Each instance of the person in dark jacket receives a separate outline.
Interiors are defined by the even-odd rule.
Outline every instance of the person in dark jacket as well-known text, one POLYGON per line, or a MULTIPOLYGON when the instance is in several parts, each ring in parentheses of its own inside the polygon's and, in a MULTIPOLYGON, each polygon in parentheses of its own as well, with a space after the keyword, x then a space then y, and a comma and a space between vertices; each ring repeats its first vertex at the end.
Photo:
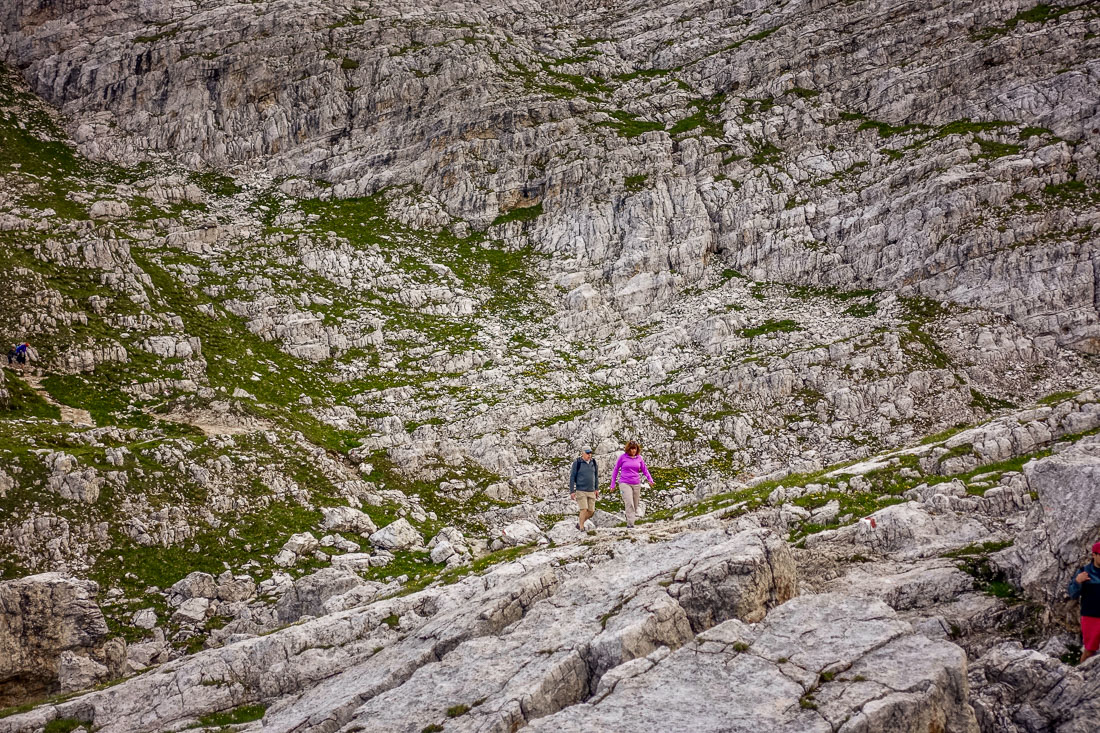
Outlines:
POLYGON ((584 447, 580 456, 573 462, 570 472, 569 482, 570 498, 577 502, 579 509, 578 529, 583 530, 588 519, 595 515, 595 502, 599 498, 598 485, 598 465, 592 454, 592 448, 584 447))
POLYGON ((1068 593, 1071 599, 1080 599, 1081 611, 1082 644, 1083 648, 1079 662, 1083 662, 1095 654, 1100 647, 1100 541, 1092 545, 1092 560, 1076 573, 1068 588, 1068 593))

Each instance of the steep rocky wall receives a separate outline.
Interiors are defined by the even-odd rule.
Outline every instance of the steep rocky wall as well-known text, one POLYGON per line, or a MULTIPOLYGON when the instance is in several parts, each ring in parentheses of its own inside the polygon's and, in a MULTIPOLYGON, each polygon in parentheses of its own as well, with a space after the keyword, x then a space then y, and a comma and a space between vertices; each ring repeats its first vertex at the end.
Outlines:
POLYGON ((104 647, 108 631, 103 615, 94 600, 99 588, 94 582, 79 580, 53 572, 0 583, 0 707, 15 704, 57 692, 85 688, 109 675, 104 647))
POLYGON ((995 309, 1079 349, 1097 351, 1096 140, 1100 76, 1094 5, 1053 5, 1041 13, 1022 2, 889 2, 717 5, 707 2, 604 8, 568 3, 417 4, 283 1, 247 5, 209 1, 193 3, 16 3, 5 14, 0 56, 21 68, 35 90, 68 114, 76 141, 91 155, 132 163, 157 152, 173 153, 192 166, 261 165, 276 174, 328 180, 340 197, 370 194, 388 186, 410 186, 440 207, 432 214, 408 208, 407 218, 438 228, 462 220, 480 230, 494 223, 509 241, 529 240, 572 268, 599 273, 595 283, 617 307, 645 312, 667 300, 673 286, 696 280, 716 254, 755 278, 851 287, 893 288, 995 309), (667 282, 635 280, 639 273, 666 273, 667 282))

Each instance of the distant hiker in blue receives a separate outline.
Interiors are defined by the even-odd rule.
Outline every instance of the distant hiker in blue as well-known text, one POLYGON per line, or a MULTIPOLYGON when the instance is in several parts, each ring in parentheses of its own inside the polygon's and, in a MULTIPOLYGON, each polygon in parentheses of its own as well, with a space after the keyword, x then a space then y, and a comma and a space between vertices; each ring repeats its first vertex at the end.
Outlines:
POLYGON ((1071 599, 1080 599, 1080 618, 1082 634, 1082 653, 1079 662, 1083 662, 1095 654, 1100 647, 1100 541, 1092 545, 1092 560, 1076 573, 1067 590, 1071 599))
POLYGON ((27 361, 28 355, 29 344, 25 342, 16 346, 10 350, 7 355, 9 367, 15 362, 21 365, 25 365, 27 361))
POLYGON ((598 487, 598 465, 592 454, 592 448, 584 447, 580 456, 573 462, 570 473, 569 484, 570 498, 577 502, 579 509, 578 529, 583 530, 588 519, 595 515, 595 503, 599 496, 598 487))

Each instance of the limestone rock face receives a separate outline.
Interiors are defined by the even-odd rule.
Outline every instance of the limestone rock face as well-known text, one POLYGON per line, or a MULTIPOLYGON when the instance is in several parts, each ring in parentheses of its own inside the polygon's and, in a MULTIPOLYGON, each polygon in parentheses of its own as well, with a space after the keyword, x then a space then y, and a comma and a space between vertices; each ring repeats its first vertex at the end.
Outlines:
MULTIPOLYGON (((599 278, 569 284, 569 309, 590 313, 609 306, 636 315, 652 312, 718 255, 757 280, 806 281, 825 286, 892 288, 997 310, 1064 344, 1095 354, 1100 349, 1095 248, 1087 235, 1096 220, 1096 208, 1061 185, 1096 180, 1096 54, 1089 10, 1083 6, 1039 20, 1017 17, 1025 3, 848 4, 712 7, 711 3, 608 5, 510 0, 460 7, 387 0, 367 13, 350 1, 275 0, 261 5, 219 1, 156 3, 80 1, 61 3, 7 2, 0 17, 0 58, 21 71, 35 91, 73 117, 72 134, 85 153, 131 164, 158 152, 174 153, 190 165, 262 164, 272 175, 326 180, 338 196, 370 194, 388 186, 417 186, 418 194, 397 197, 401 221, 427 229, 492 227, 510 241, 534 240, 541 250, 599 266, 599 278), (1029 209, 1015 195, 1051 201, 1050 215, 1029 209), (882 49, 869 63, 864 48, 882 49), (533 221, 508 220, 527 211, 533 221)), ((347 345, 312 316, 255 319, 256 329, 294 331, 292 350, 301 358, 322 359, 347 345)), ((181 184, 150 186, 161 197, 191 198, 181 184)), ((107 200, 94 203, 95 216, 115 215, 107 200)))
POLYGON ((1100 677, 1096 674, 1097 662, 1091 660, 1080 667, 1074 668, 1038 651, 1023 648, 1017 643, 1008 643, 995 648, 972 665, 969 674, 972 704, 982 730, 1009 733, 1031 733, 1037 731, 1055 731, 1067 733, 1085 733, 1096 730, 1100 707, 1100 677))
POLYGON ((64 674, 67 689, 78 689, 105 676, 108 669, 91 658, 100 656, 108 631, 103 615, 95 602, 98 586, 94 582, 66 577, 58 573, 46 573, 0 583, 0 705, 9 705, 57 691, 62 687, 59 675, 64 674))
POLYGON ((345 569, 333 567, 324 569, 297 580, 293 585, 278 601, 275 608, 279 620, 284 623, 293 622, 305 615, 318 616, 324 614, 324 602, 330 598, 347 592, 366 583, 358 575, 345 569))
POLYGON ((827 733, 839 730, 866 733, 922 733, 933 730, 955 733, 977 733, 978 725, 969 703, 965 653, 954 644, 923 638, 879 601, 830 594, 798 597, 777 608, 756 628, 732 619, 704 632, 687 645, 660 661, 637 663, 595 700, 531 722, 531 731, 682 730, 749 733, 768 731, 827 733))
POLYGON ((1063 452, 1027 464, 1023 467, 1031 489, 1039 495, 1028 528, 1018 535, 1013 547, 1003 553, 1002 562, 1029 595, 1046 606, 1061 609, 1067 620, 1072 621, 1076 604, 1065 604, 1065 588, 1075 570, 1087 562, 1092 544, 1100 540, 1100 436, 1092 436, 1082 440, 1063 452))
MULTIPOLYGON (((265 635, 179 659, 122 684, 28 714, 0 719, 0 733, 11 733, 36 720, 78 715, 106 733, 161 730, 212 712, 255 701, 272 701, 263 722, 264 730, 330 730, 332 725, 375 731, 417 731, 444 720, 460 729, 511 729, 589 698, 607 673, 632 660, 657 659, 691 641, 694 631, 745 613, 755 619, 787 600, 794 588, 793 565, 782 541, 766 529, 728 529, 654 536, 649 543, 607 537, 591 546, 574 545, 540 550, 481 576, 333 613, 265 635), (680 587, 686 589, 705 574, 716 590, 705 600, 681 605, 673 593, 678 572, 690 566, 680 587), (451 723, 447 709, 464 704, 472 709, 451 723), (151 710, 148 699, 165 701, 151 710)), ((881 624, 901 634, 906 626, 889 619, 881 624)))

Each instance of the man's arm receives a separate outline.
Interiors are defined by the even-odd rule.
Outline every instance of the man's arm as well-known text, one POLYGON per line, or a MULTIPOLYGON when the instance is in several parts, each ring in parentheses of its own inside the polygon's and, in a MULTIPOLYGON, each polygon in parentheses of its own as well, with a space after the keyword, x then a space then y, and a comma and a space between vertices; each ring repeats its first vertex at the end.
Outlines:
POLYGON ((1077 580, 1081 573, 1085 572, 1083 569, 1074 574, 1067 588, 1067 593, 1071 599, 1077 599, 1080 597, 1082 590, 1082 583, 1077 580))
POLYGON ((576 490, 576 481, 578 469, 578 463, 576 459, 571 466, 569 481, 569 491, 570 495, 574 494, 576 490))

